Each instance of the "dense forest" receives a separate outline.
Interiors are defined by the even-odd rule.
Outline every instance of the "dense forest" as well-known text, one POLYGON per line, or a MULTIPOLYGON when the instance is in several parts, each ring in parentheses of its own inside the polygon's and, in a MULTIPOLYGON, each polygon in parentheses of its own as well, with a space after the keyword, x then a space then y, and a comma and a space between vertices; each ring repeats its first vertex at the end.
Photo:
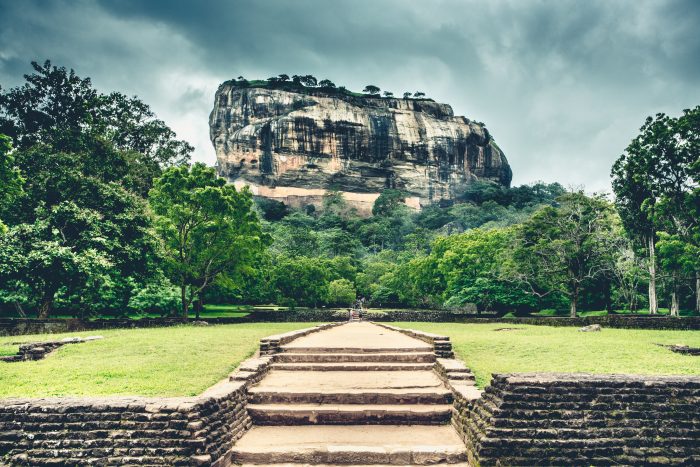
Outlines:
POLYGON ((572 314, 587 310, 668 311, 673 315, 700 312, 700 106, 674 117, 661 114, 649 119, 612 168, 613 197, 545 183, 506 188, 492 183, 474 182, 460 200, 415 211, 404 205, 401 191, 387 189, 379 196, 369 217, 357 215, 338 192, 328 192, 321 205, 294 209, 272 200, 254 198, 247 189, 238 190, 217 177, 213 168, 189 163, 193 148, 175 134, 143 101, 117 92, 103 94, 73 72, 47 63, 37 64, 22 86, 0 91, 0 312, 5 316, 116 316, 140 314, 183 315, 190 310, 201 311, 204 303, 276 304, 294 307, 347 306, 360 296, 372 307, 439 308, 521 314, 545 311, 572 314))

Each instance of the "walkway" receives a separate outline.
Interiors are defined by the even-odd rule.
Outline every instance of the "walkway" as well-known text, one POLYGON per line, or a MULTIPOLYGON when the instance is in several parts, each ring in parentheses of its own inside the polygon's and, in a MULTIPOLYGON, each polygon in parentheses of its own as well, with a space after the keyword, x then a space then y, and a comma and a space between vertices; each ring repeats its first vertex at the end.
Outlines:
POLYGON ((246 465, 391 465, 465 465, 466 451, 462 442, 450 424, 452 395, 432 369, 436 357, 430 344, 367 322, 353 322, 300 338, 282 347, 282 353, 276 355, 271 371, 261 382, 249 390, 250 403, 248 408, 255 425, 234 447, 234 461, 246 465))

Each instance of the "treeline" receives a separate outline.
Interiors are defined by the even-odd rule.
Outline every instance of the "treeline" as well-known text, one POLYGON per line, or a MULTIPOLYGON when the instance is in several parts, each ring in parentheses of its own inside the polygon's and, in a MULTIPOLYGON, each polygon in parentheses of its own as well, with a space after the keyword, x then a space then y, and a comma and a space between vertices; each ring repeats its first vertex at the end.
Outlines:
POLYGON ((475 181, 456 203, 428 206, 418 212, 406 207, 401 191, 385 190, 375 202, 371 216, 360 216, 339 192, 328 192, 321 206, 292 209, 274 200, 254 199, 248 190, 239 190, 219 179, 212 168, 189 162, 192 147, 182 140, 139 99, 118 93, 102 94, 73 72, 47 63, 36 65, 23 86, 0 91, 0 241, 0 312, 5 315, 76 316, 140 314, 183 315, 193 309, 200 313, 204 303, 276 304, 291 306, 347 306, 361 296, 373 307, 477 308, 490 311, 524 313, 548 309, 574 314, 583 310, 670 310, 671 314, 700 309, 700 188, 700 106, 675 119, 661 114, 649 120, 612 169, 615 200, 545 183, 510 188, 475 181))
POLYGON ((22 86, 0 92, 0 306, 4 314, 33 315, 43 318, 59 313, 80 317, 136 313, 185 314, 192 306, 201 311, 202 295, 216 281, 235 280, 255 263, 269 242, 252 207, 252 197, 246 189, 240 192, 217 177, 214 170, 201 164, 188 165, 192 147, 183 141, 140 100, 119 93, 101 94, 92 87, 90 80, 47 62, 41 65, 33 62, 34 71, 22 86))

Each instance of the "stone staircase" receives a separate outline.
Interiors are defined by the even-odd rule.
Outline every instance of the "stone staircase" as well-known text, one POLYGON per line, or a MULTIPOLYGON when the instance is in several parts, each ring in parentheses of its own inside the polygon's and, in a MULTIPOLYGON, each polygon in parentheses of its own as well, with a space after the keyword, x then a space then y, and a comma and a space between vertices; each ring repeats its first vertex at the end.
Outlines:
POLYGON ((453 395, 433 369, 436 359, 432 346, 420 340, 365 322, 350 323, 301 338, 280 347, 281 352, 275 355, 270 372, 256 385, 250 388, 248 410, 255 426, 233 447, 233 461, 247 465, 423 465, 466 464, 466 447, 450 424, 453 395))

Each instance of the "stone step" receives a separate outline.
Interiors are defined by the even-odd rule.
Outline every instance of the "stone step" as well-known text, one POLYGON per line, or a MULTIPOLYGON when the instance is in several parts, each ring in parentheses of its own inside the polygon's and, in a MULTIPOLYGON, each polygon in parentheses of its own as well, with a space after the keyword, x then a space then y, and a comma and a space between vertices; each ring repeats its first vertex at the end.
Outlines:
POLYGON ((372 390, 328 391, 324 392, 304 391, 291 391, 269 390, 250 388, 249 393, 249 401, 253 404, 284 404, 288 403, 299 404, 310 404, 314 403, 331 404, 446 404, 452 403, 453 397, 452 392, 445 389, 441 390, 431 389, 397 390, 378 389, 372 390))
POLYGON ((317 424, 321 425, 384 424, 396 425, 411 424, 444 424, 450 420, 452 406, 444 404, 440 405, 372 405, 350 404, 346 405, 338 404, 250 404, 246 407, 255 424, 264 425, 296 425, 317 424))
POLYGON ((454 429, 450 425, 435 426, 358 425, 320 426, 310 425, 292 428, 273 426, 255 426, 240 439, 232 448, 232 461, 238 463, 265 464, 286 463, 309 464, 375 465, 379 464, 396 465, 433 465, 441 463, 454 464, 466 461, 466 448, 454 429))
POLYGON ((368 348, 356 347, 302 347, 294 345, 284 345, 280 347, 283 353, 309 353, 313 354, 326 353, 348 353, 352 354, 357 353, 361 354, 370 353, 404 353, 408 352, 417 353, 433 353, 433 347, 428 345, 423 346, 391 347, 372 347, 368 348))
POLYGON ((353 362, 401 362, 424 363, 431 363, 435 361, 436 357, 432 352, 403 352, 361 353, 302 353, 284 352, 275 355, 275 362, 286 363, 330 363, 353 362))
POLYGON ((280 403, 310 403, 357 404, 437 404, 452 403, 452 394, 433 371, 333 371, 325 372, 321 375, 315 371, 289 371, 271 370, 262 381, 248 390, 250 402, 259 404, 280 403))
POLYGON ((433 369, 434 363, 388 362, 362 362, 320 363, 307 362, 305 363, 276 363, 272 364, 271 369, 291 371, 406 371, 429 370, 433 369))

